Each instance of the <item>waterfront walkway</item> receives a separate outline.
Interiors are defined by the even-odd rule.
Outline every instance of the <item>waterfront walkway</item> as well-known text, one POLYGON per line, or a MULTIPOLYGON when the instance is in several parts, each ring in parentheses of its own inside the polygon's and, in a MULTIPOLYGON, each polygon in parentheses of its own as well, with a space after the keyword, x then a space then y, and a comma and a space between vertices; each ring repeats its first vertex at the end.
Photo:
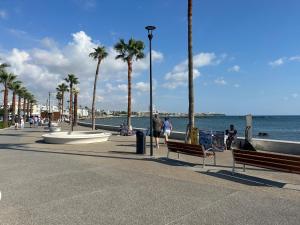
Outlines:
POLYGON ((45 132, 43 128, 26 128, 16 131, 12 129, 0 130, 0 189, 2 196, 0 203, 0 225, 21 224, 52 225, 67 224, 73 225, 94 224, 225 224, 231 225, 240 224, 261 224, 265 225, 286 224, 299 224, 300 218, 300 175, 270 171, 258 168, 250 168, 234 177, 230 173, 232 163, 231 152, 219 153, 217 157, 217 166, 208 166, 203 169, 199 163, 203 160, 199 158, 182 155, 177 162, 177 154, 171 154, 171 159, 166 159, 166 147, 162 145, 159 151, 155 151, 155 157, 135 155, 135 137, 121 137, 114 133, 109 142, 84 145, 55 145, 42 143, 41 135, 45 132))

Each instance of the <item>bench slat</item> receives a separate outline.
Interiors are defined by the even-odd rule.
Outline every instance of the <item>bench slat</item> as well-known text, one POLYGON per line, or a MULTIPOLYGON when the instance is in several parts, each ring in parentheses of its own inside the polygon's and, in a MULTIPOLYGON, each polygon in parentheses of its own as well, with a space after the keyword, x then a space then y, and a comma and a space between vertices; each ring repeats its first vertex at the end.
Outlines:
POLYGON ((299 171, 300 173, 300 166, 291 165, 282 163, 278 163, 270 161, 258 160, 243 158, 235 157, 236 163, 243 163, 241 164, 247 163, 251 163, 255 164, 259 166, 267 165, 268 166, 274 166, 276 168, 282 168, 292 170, 299 171))
POLYGON ((168 149, 173 152, 185 154, 197 156, 202 157, 206 156, 210 156, 214 154, 213 152, 205 152, 205 155, 203 149, 201 145, 195 145, 178 142, 174 142, 168 141, 167 144, 168 149))
POLYGON ((238 150, 234 150, 234 154, 242 154, 253 155, 257 155, 269 157, 275 158, 286 159, 286 160, 299 161, 300 163, 300 156, 292 155, 294 156, 280 154, 278 153, 274 153, 258 152, 254 151, 238 150))
POLYGON ((251 151, 241 150, 233 150, 233 155, 235 162, 236 163, 248 165, 265 168, 282 171, 287 172, 295 173, 299 173, 300 175, 300 157, 296 156, 292 156, 279 154, 269 153, 251 151))
POLYGON ((251 155, 246 154, 234 153, 235 154, 235 158, 243 158, 256 160, 267 161, 282 164, 284 164, 298 166, 300 167, 300 162, 296 161, 289 160, 278 158, 273 158, 272 155, 267 157, 268 156, 255 155, 251 154, 251 155))

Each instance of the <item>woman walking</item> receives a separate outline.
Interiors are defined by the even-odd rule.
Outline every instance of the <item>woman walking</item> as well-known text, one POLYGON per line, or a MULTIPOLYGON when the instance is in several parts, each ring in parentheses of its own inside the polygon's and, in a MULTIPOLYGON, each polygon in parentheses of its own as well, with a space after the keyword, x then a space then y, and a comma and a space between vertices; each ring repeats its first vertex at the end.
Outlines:
POLYGON ((170 122, 168 117, 165 117, 165 121, 164 121, 162 126, 163 130, 163 134, 165 139, 165 144, 166 144, 173 128, 171 122, 170 122))

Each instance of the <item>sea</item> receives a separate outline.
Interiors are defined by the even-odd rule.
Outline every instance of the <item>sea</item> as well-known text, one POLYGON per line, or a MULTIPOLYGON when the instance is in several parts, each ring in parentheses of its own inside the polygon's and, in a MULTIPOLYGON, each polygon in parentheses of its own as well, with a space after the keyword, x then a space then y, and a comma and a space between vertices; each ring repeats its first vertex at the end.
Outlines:
MULTIPOLYGON (((253 137, 265 139, 285 140, 292 141, 300 141, 300 116, 253 116, 253 137), (259 132, 268 134, 265 136, 259 136, 259 132)), ((218 131, 224 131, 229 128, 230 123, 234 125, 240 137, 244 137, 246 120, 246 116, 220 116, 215 116, 195 117, 195 126, 201 130, 218 131)), ((173 130, 184 132, 186 131, 186 127, 188 123, 188 118, 180 117, 170 117, 170 121, 172 122, 173 126, 173 130)), ((105 118, 97 119, 96 122, 97 124, 101 124, 118 126, 123 123, 128 119, 125 117, 111 117, 109 118, 105 118)), ((132 117, 132 126, 140 128, 149 128, 149 117, 132 117)), ((90 122, 90 120, 86 120, 86 122, 90 122)))

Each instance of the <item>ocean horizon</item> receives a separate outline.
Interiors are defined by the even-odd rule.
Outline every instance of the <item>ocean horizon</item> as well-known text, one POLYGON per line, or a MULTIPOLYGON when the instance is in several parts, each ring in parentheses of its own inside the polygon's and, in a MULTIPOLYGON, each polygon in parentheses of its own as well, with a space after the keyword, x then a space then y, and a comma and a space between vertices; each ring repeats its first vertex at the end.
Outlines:
MULTIPOLYGON (((265 139, 285 140, 290 141, 300 141, 300 115, 253 115, 253 137, 265 139), (259 133, 266 133, 266 136, 259 136, 259 133)), ((195 126, 201 130, 224 131, 229 128, 230 123, 234 125, 238 133, 237 136, 244 137, 245 128, 246 124, 246 119, 245 115, 241 116, 226 115, 224 116, 213 116, 195 117, 195 126)), ((108 117, 99 119, 101 118, 96 119, 96 124, 100 124, 118 126, 123 123, 126 123, 127 119, 126 117, 108 117)), ((185 132, 188 121, 188 117, 170 117, 170 121, 172 122, 174 131, 185 132)), ((132 117, 132 126, 139 128, 149 128, 150 120, 149 122, 149 117, 132 117)), ((91 122, 90 118, 85 120, 85 122, 91 122)), ((163 117, 160 118, 163 120, 163 117)))

